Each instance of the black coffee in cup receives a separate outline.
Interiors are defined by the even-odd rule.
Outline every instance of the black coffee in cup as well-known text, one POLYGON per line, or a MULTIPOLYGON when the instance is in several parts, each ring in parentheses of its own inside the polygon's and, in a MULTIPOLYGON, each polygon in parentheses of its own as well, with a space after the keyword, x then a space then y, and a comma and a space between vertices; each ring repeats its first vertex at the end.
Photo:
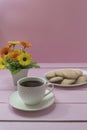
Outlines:
POLYGON ((43 82, 39 81, 25 81, 19 84, 22 86, 29 87, 35 87, 43 85, 43 82))

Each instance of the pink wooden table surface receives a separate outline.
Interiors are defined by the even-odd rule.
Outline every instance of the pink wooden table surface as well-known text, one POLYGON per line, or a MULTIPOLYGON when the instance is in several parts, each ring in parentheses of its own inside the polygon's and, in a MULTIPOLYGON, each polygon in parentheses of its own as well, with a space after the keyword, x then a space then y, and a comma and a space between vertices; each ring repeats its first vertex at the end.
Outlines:
MULTIPOLYGON (((21 130, 26 129, 26 130, 31 129, 31 130, 35 129, 35 128, 39 130, 42 129, 47 129, 45 130, 52 129, 58 129, 63 130, 67 129, 68 130, 78 129, 82 130, 81 129, 87 130, 87 89, 87 85, 82 86, 78 87, 68 88, 62 88, 55 86, 54 92, 53 92, 55 96, 55 102, 53 105, 46 109, 34 112, 27 112, 18 110, 11 107, 8 102, 8 98, 13 91, 14 86, 12 82, 12 78, 10 72, 7 70, 1 70, 0 73, 0 130, 10 130, 8 129, 19 130, 21 127, 21 130)), ((47 64, 41 64, 41 68, 39 69, 33 69, 29 70, 28 76, 44 76, 44 73, 54 69, 63 68, 67 67, 68 68, 80 68, 86 70, 86 64, 49 64, 45 63, 47 64)))

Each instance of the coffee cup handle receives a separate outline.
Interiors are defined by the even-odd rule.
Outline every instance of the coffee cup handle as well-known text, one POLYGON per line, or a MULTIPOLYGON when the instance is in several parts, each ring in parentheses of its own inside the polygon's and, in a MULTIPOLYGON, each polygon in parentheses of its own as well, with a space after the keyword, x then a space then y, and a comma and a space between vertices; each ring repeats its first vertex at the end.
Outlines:
POLYGON ((54 85, 51 83, 47 83, 46 85, 48 86, 46 87, 51 86, 51 90, 50 88, 49 92, 45 93, 44 97, 50 94, 54 89, 54 85))

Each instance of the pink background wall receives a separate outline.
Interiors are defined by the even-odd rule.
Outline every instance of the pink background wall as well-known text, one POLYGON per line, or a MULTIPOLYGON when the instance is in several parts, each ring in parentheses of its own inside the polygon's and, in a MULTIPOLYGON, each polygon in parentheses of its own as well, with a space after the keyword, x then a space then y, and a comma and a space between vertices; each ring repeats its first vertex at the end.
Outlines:
POLYGON ((1 47, 6 44, 8 40, 23 40, 30 41, 33 45, 30 51, 33 55, 33 59, 39 62, 87 62, 87 1, 85 0, 0 0, 0 47, 1 47))

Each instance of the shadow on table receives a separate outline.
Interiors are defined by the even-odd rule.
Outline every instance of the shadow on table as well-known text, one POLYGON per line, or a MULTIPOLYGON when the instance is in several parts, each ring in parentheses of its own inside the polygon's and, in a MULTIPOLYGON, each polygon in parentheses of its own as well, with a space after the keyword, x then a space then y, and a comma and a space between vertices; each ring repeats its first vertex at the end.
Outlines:
POLYGON ((26 118, 27 117, 33 117, 31 118, 35 117, 39 117, 47 115, 53 111, 55 109, 56 105, 55 102, 53 105, 49 107, 42 110, 34 111, 25 111, 16 109, 12 107, 10 107, 11 111, 18 115, 26 118))

